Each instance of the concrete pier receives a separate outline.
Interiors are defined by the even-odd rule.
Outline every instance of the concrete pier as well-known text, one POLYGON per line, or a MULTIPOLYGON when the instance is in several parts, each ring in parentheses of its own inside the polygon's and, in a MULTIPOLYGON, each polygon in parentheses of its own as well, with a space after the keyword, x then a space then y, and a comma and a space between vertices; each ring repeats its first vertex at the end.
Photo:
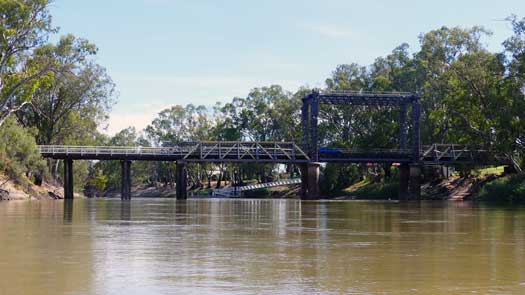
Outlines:
POLYGON ((73 169, 73 160, 71 159, 65 159, 64 162, 64 177, 63 181, 64 187, 64 199, 73 199, 74 197, 73 192, 74 194, 73 169))
POLYGON ((123 161, 121 161, 121 199, 124 200, 130 200, 131 198, 131 161, 127 160, 123 161))
POLYGON ((320 198, 319 180, 320 170, 320 163, 307 163, 309 164, 300 165, 301 177, 301 192, 300 190, 301 199, 306 200, 316 200, 320 198))
POLYGON ((177 200, 186 200, 187 198, 187 179, 186 162, 182 161, 177 161, 176 164, 176 196, 177 200))

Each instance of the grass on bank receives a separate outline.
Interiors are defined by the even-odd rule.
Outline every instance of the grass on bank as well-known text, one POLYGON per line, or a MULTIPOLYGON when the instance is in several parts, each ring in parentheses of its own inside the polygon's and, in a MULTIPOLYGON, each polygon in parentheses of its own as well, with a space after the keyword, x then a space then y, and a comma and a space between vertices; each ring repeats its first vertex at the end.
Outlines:
POLYGON ((472 175, 474 176, 481 177, 489 175, 493 175, 500 176, 504 173, 504 170, 505 166, 498 166, 496 167, 491 167, 478 169, 472 170, 472 175))
POLYGON ((372 182, 367 179, 365 179, 354 184, 343 190, 344 193, 358 199, 398 199, 399 182, 393 179, 387 180, 383 182, 372 182))

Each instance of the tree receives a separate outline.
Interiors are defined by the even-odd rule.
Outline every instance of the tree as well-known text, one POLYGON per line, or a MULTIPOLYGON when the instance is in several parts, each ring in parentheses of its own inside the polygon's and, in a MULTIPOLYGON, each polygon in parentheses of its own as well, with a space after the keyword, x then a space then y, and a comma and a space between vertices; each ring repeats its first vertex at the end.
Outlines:
POLYGON ((60 67, 49 60, 31 58, 31 51, 46 42, 48 34, 55 31, 51 26, 51 18, 48 10, 49 0, 2 0, 0 4, 0 108, 0 127, 10 115, 21 110, 31 102, 33 93, 39 86, 38 79, 52 72, 57 73, 65 72, 69 69, 60 67))
POLYGON ((507 151, 510 157, 515 161, 521 157, 522 167, 525 167, 525 115, 523 111, 525 108, 525 17, 521 19, 514 15, 506 19, 511 23, 513 30, 513 36, 509 37, 503 44, 504 49, 503 56, 507 70, 508 75, 505 81, 507 92, 507 97, 512 98, 512 112, 508 113, 508 118, 505 129, 509 134, 509 143, 507 151))
POLYGON ((156 146, 168 146, 187 141, 209 140, 209 135, 212 125, 208 112, 205 106, 195 106, 189 103, 186 107, 176 105, 168 109, 161 111, 151 124, 146 127, 145 132, 149 140, 156 146))
POLYGON ((45 45, 34 50, 34 59, 52 60, 61 67, 71 68, 68 74, 55 75, 53 74, 40 78, 39 88, 34 91, 31 102, 32 108, 24 112, 19 112, 17 116, 26 127, 34 127, 38 128, 37 143, 42 144, 91 144, 98 135, 97 128, 100 123, 105 120, 113 102, 114 85, 104 68, 94 63, 90 58, 96 54, 97 50, 96 46, 83 39, 78 39, 70 34, 61 38, 57 45, 45 45))

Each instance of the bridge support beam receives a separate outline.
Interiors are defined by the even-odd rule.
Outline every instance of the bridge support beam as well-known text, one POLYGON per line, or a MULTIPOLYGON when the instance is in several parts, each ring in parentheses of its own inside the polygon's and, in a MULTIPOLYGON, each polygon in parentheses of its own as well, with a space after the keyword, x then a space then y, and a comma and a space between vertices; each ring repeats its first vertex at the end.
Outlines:
POLYGON ((176 196, 177 200, 186 200, 187 198, 187 178, 186 163, 183 161, 177 161, 176 164, 176 196))
POLYGON ((421 176, 421 166, 418 164, 402 164, 399 167, 399 201, 420 200, 421 194, 421 186, 420 182, 421 176))
POLYGON ((71 159, 65 159, 64 162, 64 180, 63 178, 64 186, 64 199, 74 199, 73 190, 74 185, 73 180, 73 160, 71 159))
POLYGON ((301 199, 306 200, 315 200, 320 198, 319 180, 320 170, 320 163, 307 163, 309 164, 300 165, 301 175, 301 188, 300 195, 301 199))
POLYGON ((124 200, 130 200, 131 198, 131 161, 127 160, 123 160, 125 161, 121 161, 121 199, 124 200))

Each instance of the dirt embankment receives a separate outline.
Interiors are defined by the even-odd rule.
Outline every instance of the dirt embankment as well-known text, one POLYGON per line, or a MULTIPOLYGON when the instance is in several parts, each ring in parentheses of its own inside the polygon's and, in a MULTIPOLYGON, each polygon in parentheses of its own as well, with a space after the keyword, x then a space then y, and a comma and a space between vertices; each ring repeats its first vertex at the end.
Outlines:
POLYGON ((0 200, 18 200, 41 199, 63 199, 63 189, 61 186, 55 185, 45 182, 40 186, 35 185, 27 181, 28 185, 23 186, 14 182, 6 176, 0 173, 0 200))
POLYGON ((461 201, 474 199, 484 184, 485 184, 499 177, 493 174, 474 177, 464 177, 454 176, 447 179, 427 183, 422 186, 422 193, 427 196, 428 199, 439 200, 446 200, 461 201))

